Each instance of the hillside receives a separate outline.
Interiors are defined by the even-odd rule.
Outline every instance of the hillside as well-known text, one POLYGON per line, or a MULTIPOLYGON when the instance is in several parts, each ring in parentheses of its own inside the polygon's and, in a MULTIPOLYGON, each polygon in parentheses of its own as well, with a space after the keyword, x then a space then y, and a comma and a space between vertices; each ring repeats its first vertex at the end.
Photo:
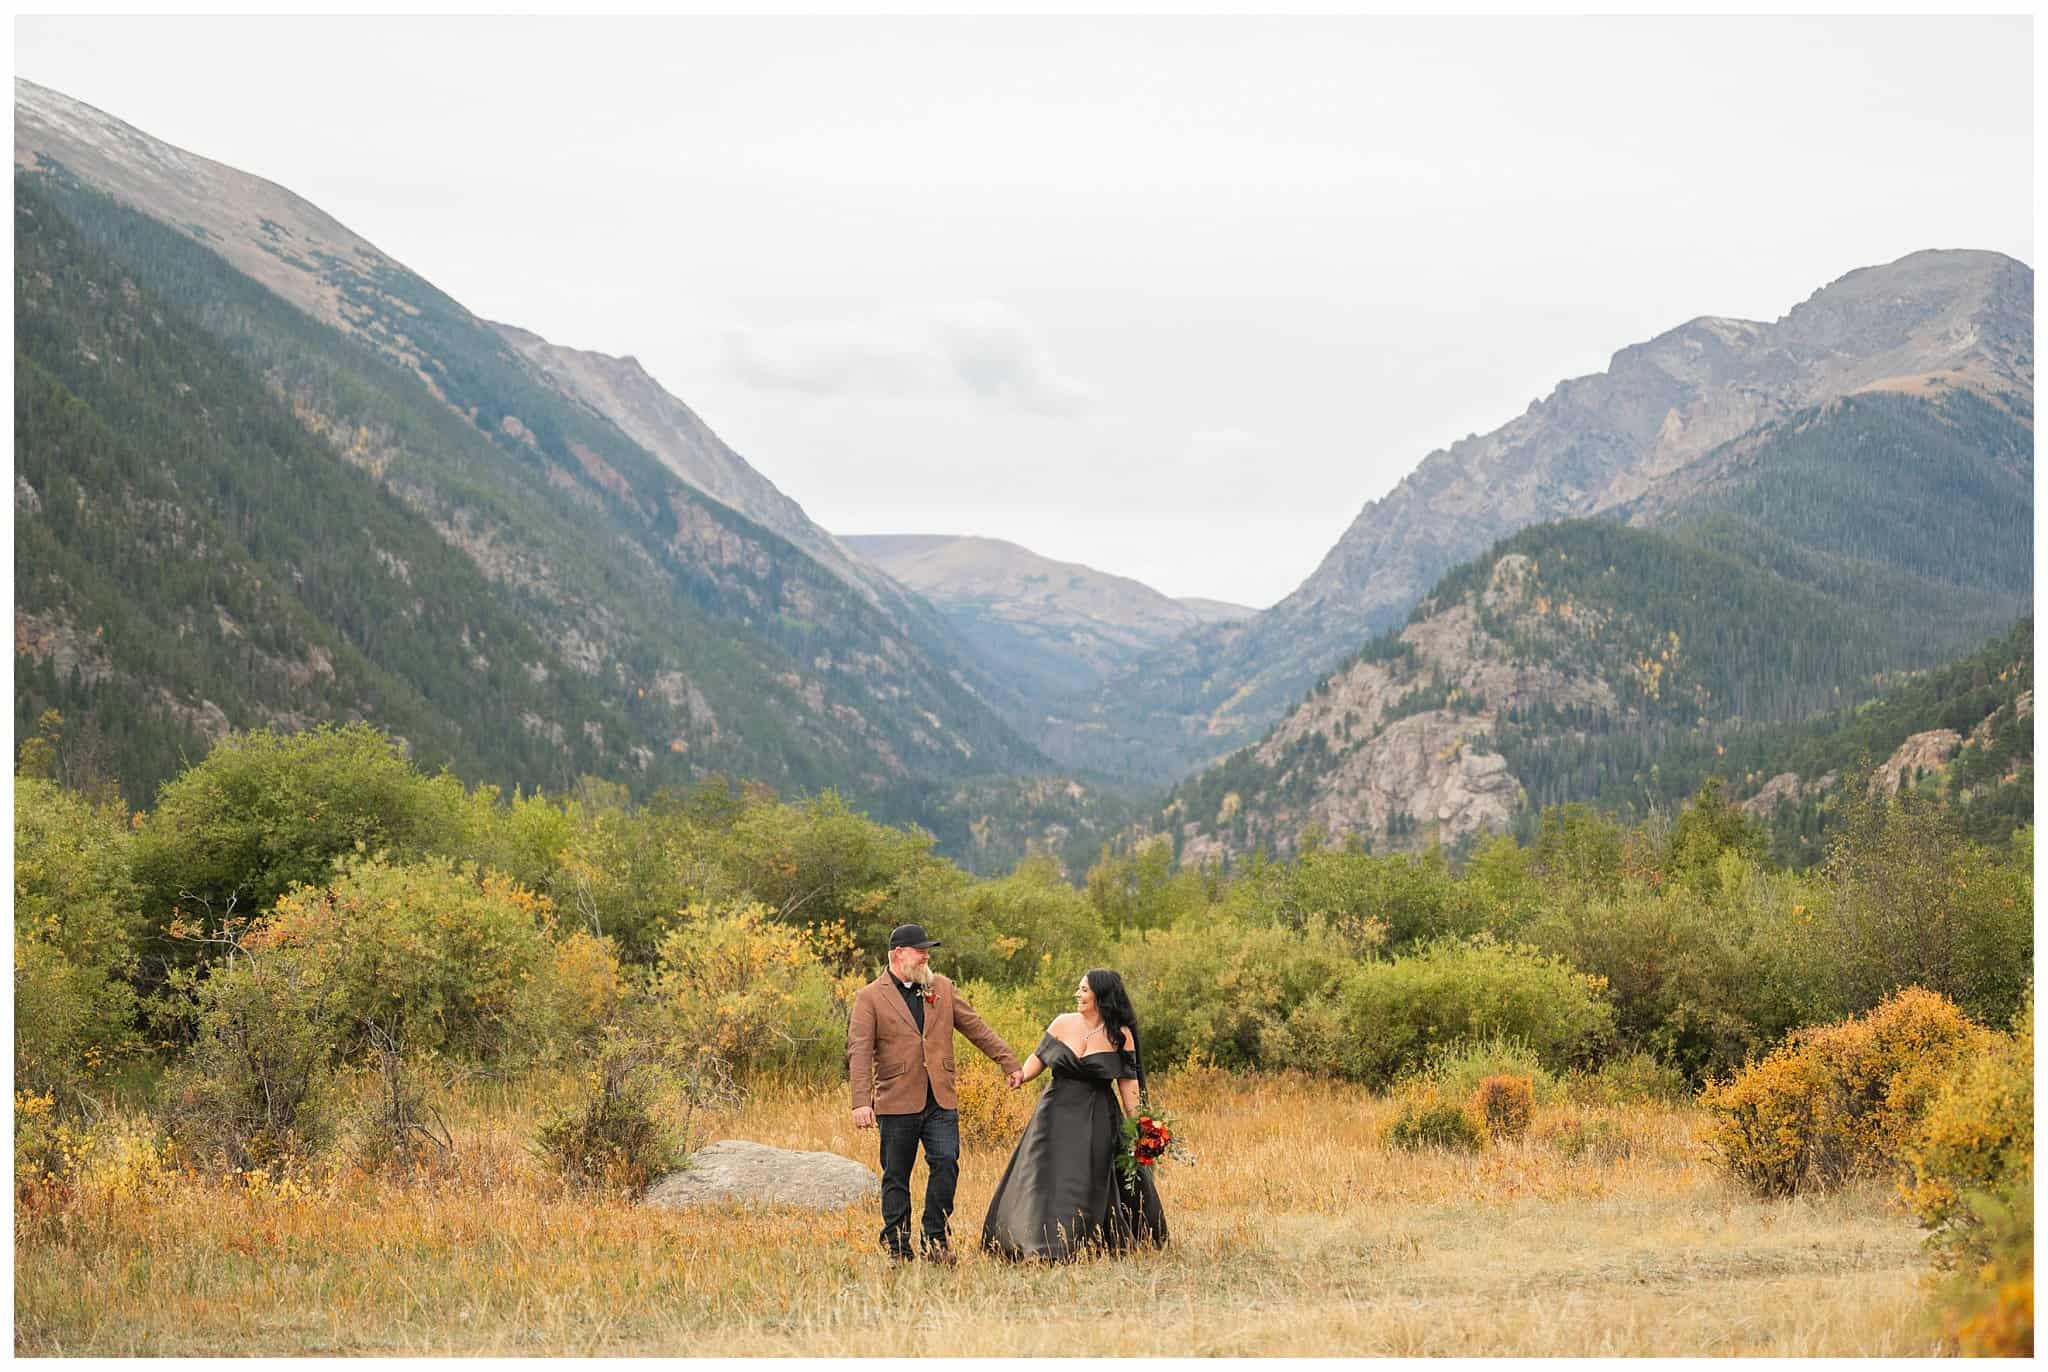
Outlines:
POLYGON ((1252 620, 1190 634, 1126 669, 1074 709, 1075 730, 1047 744, 1055 754, 1135 778, 1162 779, 1217 757, 1260 733, 1360 642, 1400 624, 1439 576, 1503 536, 1544 520, 1632 512, 1642 522, 1663 528, 1686 501, 1726 473, 1716 453, 1842 398, 1878 395, 1927 403, 1957 392, 1978 397, 2032 434, 2032 269, 1996 253, 1941 250, 1851 272, 1771 323, 1706 316, 1616 353, 1606 372, 1566 380, 1510 423, 1431 453, 1385 497, 1368 503, 1301 588, 1252 620))
POLYGON ((977 696, 929 610, 915 623, 775 532, 708 496, 525 360, 489 325, 289 192, 177 150, 53 93, 18 82, 17 173, 17 680, 17 728, 52 706, 119 741, 120 782, 135 800, 230 727, 370 717, 403 733, 424 763, 507 784, 558 787, 585 773, 622 781, 638 793, 724 771, 796 790, 835 786, 891 815, 914 816, 928 787, 954 777, 1035 770, 1043 761, 977 696))
MULTIPOLYGON (((1898 672, 1955 658, 2031 611, 2031 456, 2016 420, 1970 396, 1930 403, 1889 395, 1842 402, 1804 417, 1745 450, 1746 483, 1701 500, 1669 531, 1636 530, 1616 520, 1570 521, 1527 529, 1441 579, 1400 630, 1376 638, 1322 682, 1259 743, 1175 788, 1158 822, 1172 831, 1184 862, 1294 845, 1309 824, 1383 847, 1446 843, 1508 828, 1540 807, 1582 799, 1633 813, 1676 806, 1708 773, 1730 777, 1743 795, 1797 764, 1821 717, 1880 691, 1898 672), (1781 478, 1814 484, 1819 504, 1755 497, 1781 478), (1830 486, 1820 475, 1849 452, 1861 463, 1830 486), (1945 494, 1939 503, 1918 500, 1908 469, 1945 494)), ((1874 739, 1880 761, 1914 731, 1874 739)))
MULTIPOLYGON (((944 615, 990 673, 1013 683, 1039 709, 1065 694, 1091 688, 1140 655, 1202 625, 1247 617, 1256 611, 1212 601, 1187 603, 1169 598, 1136 580, 1045 557, 1003 539, 944 535, 848 535, 840 540, 846 547, 927 598, 944 615)), ((1029 715, 1017 721, 1028 733, 1035 723, 1029 715)))

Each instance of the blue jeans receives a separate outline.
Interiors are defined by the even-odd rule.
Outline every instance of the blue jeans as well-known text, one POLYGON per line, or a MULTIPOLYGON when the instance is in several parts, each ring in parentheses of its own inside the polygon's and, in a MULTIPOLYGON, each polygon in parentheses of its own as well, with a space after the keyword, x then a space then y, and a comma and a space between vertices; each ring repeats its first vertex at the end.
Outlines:
POLYGON ((893 1256, 910 1257, 910 1177, 922 1142, 929 1175, 922 1217, 922 1247, 941 1250, 948 1247, 949 1227, 959 1170, 960 1141, 957 1110, 939 1107, 929 1091, 924 1110, 912 1114, 877 1114, 882 1172, 882 1246, 893 1256))

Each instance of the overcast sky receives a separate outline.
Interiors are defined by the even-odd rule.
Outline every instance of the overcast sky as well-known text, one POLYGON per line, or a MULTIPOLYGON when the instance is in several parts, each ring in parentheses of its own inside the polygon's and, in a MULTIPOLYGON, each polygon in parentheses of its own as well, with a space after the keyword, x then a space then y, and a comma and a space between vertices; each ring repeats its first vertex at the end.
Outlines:
POLYGON ((2033 254, 2031 20, 769 19, 17 19, 16 73, 93 104, 169 142, 290 186, 481 314, 575 347, 631 355, 834 533, 981 533, 1143 580, 1167 592, 1269 605, 1306 577, 1354 516, 1440 445, 1505 423, 1565 377, 1603 369, 1614 351, 1704 313, 1770 320, 1844 272, 1934 246, 2033 254))

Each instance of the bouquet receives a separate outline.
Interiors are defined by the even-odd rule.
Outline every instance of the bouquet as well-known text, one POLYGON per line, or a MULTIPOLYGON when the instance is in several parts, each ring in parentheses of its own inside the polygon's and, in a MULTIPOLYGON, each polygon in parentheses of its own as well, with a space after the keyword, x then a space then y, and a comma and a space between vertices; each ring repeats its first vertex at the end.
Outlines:
POLYGON ((1127 1187, 1135 1187, 1140 1168, 1152 1168, 1163 1158, 1170 1157, 1176 1160, 1191 1161, 1183 1145, 1176 1142, 1177 1126, 1175 1121, 1162 1110, 1125 1118, 1121 1124, 1120 1145, 1115 1160, 1115 1164, 1127 1187))

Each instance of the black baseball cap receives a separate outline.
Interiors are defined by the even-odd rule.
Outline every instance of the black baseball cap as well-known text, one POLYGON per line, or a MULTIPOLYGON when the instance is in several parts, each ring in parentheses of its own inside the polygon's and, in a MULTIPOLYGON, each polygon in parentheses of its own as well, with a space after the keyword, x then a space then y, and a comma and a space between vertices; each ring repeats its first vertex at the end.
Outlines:
POLYGON ((901 925, 892 930, 889 939, 889 948, 909 947, 924 949, 941 946, 940 941, 929 938, 922 926, 914 923, 901 925))

